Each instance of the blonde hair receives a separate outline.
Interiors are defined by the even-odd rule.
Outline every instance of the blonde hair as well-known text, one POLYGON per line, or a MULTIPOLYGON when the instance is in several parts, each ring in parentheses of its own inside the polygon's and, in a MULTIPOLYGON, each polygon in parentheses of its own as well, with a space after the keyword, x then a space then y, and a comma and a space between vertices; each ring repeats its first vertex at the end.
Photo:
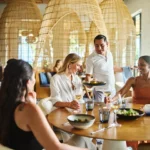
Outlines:
POLYGON ((65 72, 69 65, 72 64, 73 64, 81 60, 81 57, 78 55, 74 53, 69 53, 71 54, 67 55, 60 70, 59 73, 65 72))

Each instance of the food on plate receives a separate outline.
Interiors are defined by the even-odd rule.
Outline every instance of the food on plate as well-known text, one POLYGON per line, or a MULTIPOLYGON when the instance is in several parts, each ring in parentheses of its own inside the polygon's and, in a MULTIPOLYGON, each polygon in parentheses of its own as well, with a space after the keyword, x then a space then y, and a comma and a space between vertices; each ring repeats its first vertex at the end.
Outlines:
POLYGON ((73 121, 78 122, 88 122, 88 119, 84 118, 86 119, 76 119, 73 121))
POLYGON ((90 83, 95 84, 99 82, 95 80, 91 80, 93 81, 90 81, 90 83))
POLYGON ((127 116, 139 116, 139 112, 136 111, 132 109, 127 110, 125 109, 122 109, 118 110, 117 114, 127 116))

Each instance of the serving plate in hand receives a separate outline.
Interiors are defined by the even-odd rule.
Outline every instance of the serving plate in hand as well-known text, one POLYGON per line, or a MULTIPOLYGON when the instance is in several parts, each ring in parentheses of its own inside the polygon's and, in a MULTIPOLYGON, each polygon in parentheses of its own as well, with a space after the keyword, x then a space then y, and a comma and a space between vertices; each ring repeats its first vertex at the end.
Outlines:
POLYGON ((82 84, 89 86, 101 86, 106 84, 107 83, 102 81, 98 81, 94 83, 93 81, 93 83, 89 82, 85 82, 82 84))
MULTIPOLYGON (((138 118, 144 115, 144 112, 140 110, 136 109, 131 109, 139 113, 139 115, 134 115, 136 116, 131 115, 117 114, 118 119, 131 120, 137 119, 138 118)), ((121 108, 118 110, 125 110, 129 111, 131 108, 121 108)))

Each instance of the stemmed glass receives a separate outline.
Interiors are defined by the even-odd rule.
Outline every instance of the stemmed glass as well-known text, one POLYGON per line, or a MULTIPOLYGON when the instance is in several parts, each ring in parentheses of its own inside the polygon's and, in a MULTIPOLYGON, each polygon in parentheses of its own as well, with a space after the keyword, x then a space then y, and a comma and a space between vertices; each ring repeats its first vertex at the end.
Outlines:
MULTIPOLYGON (((82 103, 83 99, 82 101, 83 93, 82 89, 78 88, 80 89, 75 89, 74 92, 74 99, 78 101, 79 104, 82 103)), ((80 104, 80 109, 79 110, 75 110, 74 112, 79 113, 81 112, 81 106, 80 104)))
POLYGON ((113 126, 120 126, 122 125, 118 123, 117 120, 117 114, 119 107, 119 101, 117 101, 119 100, 115 101, 111 107, 112 107, 114 115, 114 119, 113 126))
POLYGON ((75 89, 74 91, 74 95, 75 101, 76 99, 79 103, 80 101, 81 99, 82 101, 82 97, 83 93, 82 95, 83 91, 80 89, 75 89))

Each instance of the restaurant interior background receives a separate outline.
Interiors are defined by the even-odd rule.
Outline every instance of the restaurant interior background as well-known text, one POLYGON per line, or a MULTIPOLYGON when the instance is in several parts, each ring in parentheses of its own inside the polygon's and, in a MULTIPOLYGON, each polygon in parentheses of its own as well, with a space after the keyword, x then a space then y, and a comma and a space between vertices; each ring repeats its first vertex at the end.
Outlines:
MULTIPOLYGON (((136 49, 133 44, 130 49, 134 55, 135 56, 131 56, 130 55, 131 61, 127 61, 129 60, 119 56, 119 58, 123 59, 125 60, 123 61, 125 62, 121 61, 121 64, 118 58, 116 59, 118 56, 119 51, 115 52, 112 52, 114 57, 115 64, 123 66, 132 64, 136 64, 136 62, 137 58, 141 55, 150 55, 150 47, 149 28, 150 20, 149 15, 150 1, 148 0, 137 0, 124 0, 123 2, 126 4, 128 9, 131 14, 133 19, 136 26, 136 49), (134 57, 134 62, 132 58, 133 58, 134 57)), ((69 51, 66 50, 68 47, 64 46, 60 45, 63 43, 59 42, 63 39, 59 38, 59 33, 56 34, 58 35, 54 37, 59 39, 54 42, 53 43, 53 49, 58 49, 54 51, 47 51, 47 50, 41 54, 40 51, 37 50, 38 49, 37 42, 38 41, 37 36, 33 43, 28 44, 28 46, 22 46, 22 48, 20 49, 32 47, 32 49, 36 49, 37 52, 39 53, 35 54, 31 51, 29 49, 22 53, 20 51, 22 50, 18 50, 17 52, 12 51, 13 54, 10 57, 16 57, 24 59, 30 62, 31 64, 36 63, 36 66, 39 62, 39 67, 41 65, 48 66, 52 66, 54 63, 56 59, 63 59, 69 51), (32 55, 37 55, 38 58, 36 62, 33 60, 32 55), (45 54, 47 55, 45 58, 45 54), (46 57, 49 56, 49 58, 46 57)), ((89 55, 93 49, 93 47, 85 53, 81 52, 87 47, 83 47, 76 44, 76 46, 69 47, 70 50, 71 49, 78 54, 83 57, 89 55)), ((44 15, 48 4, 48 0, 37 0, 36 3, 40 11, 42 17, 44 15)), ((0 0, 0 16, 2 16, 3 11, 6 6, 6 1, 8 0, 0 0)), ((116 3, 120 0, 97 0, 101 7, 101 5, 104 1, 108 1, 116 3)), ((5 63, 9 57, 9 56, 11 52, 8 52, 10 53, 4 55, 8 56, 3 59, 1 59, 1 63, 5 63)), ((26 36, 22 36, 21 40, 27 42, 29 42, 26 40, 32 40, 33 39, 29 39, 25 40, 24 37, 26 36)), ((105 31, 101 32, 105 35, 105 31)), ((49 47, 51 50, 51 46, 49 43, 49 47)), ((0 23, 0 26, 2 26, 2 23, 0 23)), ((106 30, 104 26, 103 30, 106 30)), ((7 50, 7 47, 4 48, 7 50)), ((77 41, 73 41, 71 42, 75 42, 77 41)), ((55 29, 58 30, 58 28, 55 29)), ((125 56, 128 57, 128 56, 129 55, 125 56)), ((42 23, 42 18, 41 21, 42 23)))

